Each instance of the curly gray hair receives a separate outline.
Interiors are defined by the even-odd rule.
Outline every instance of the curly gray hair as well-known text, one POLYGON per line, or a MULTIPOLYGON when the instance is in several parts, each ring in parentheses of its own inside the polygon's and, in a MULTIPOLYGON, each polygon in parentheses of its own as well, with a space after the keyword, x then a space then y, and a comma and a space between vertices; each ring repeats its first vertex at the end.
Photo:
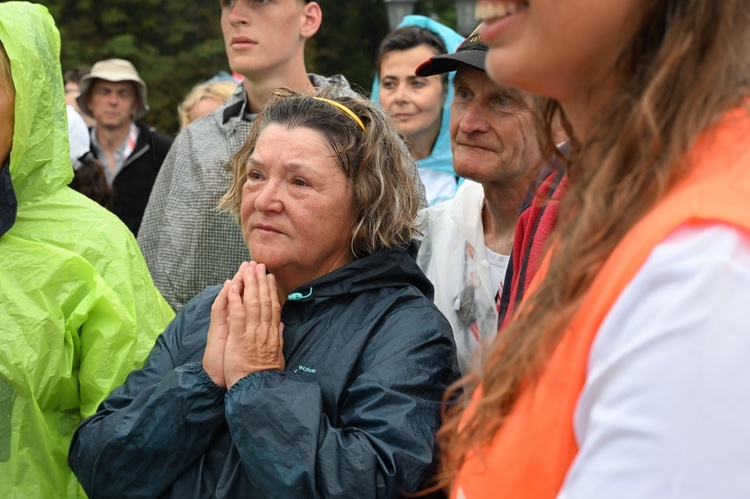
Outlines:
POLYGON ((242 199, 242 189, 246 179, 246 166, 262 132, 270 124, 279 124, 288 128, 303 127, 317 131, 323 136, 353 188, 355 228, 351 244, 353 254, 357 258, 407 244, 418 234, 416 215, 421 206, 421 192, 417 184, 416 165, 401 136, 378 105, 362 98, 334 96, 337 90, 330 87, 309 95, 301 95, 287 89, 280 89, 274 92, 256 119, 245 143, 232 159, 234 178, 232 186, 221 201, 221 207, 239 218, 242 199), (358 122, 336 106, 317 98, 333 100, 347 107, 360 119, 367 131, 362 130, 358 122))

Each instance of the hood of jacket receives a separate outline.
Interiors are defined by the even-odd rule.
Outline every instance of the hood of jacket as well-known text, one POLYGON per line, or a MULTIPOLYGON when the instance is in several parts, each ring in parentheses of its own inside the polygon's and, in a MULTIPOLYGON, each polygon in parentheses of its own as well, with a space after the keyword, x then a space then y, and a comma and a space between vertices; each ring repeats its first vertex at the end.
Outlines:
MULTIPOLYGON (((74 175, 69 156, 67 117, 60 60, 60 36, 51 16, 44 6, 22 2, 0 3, 0 39, 11 62, 13 83, 15 88, 15 120, 9 168, 10 176, 19 211, 69 184, 74 175)), ((0 209, 4 209, 7 199, 3 199, 0 209)))
POLYGON ((433 286, 415 262, 419 242, 413 241, 409 246, 386 250, 361 258, 350 263, 313 281, 299 287, 289 296, 288 301, 308 302, 314 305, 317 300, 345 295, 356 294, 374 289, 381 290, 387 288, 402 288, 408 286, 414 286, 432 302, 434 291, 433 286))
MULTIPOLYGON (((452 166, 453 162, 449 128, 450 118, 450 106, 453 96, 453 78, 456 72, 450 72, 448 76, 448 88, 443 106, 441 121, 441 127, 437 138, 430 155, 426 158, 417 161, 418 167, 439 171, 445 173, 455 174, 452 166)), ((414 26, 430 30, 439 36, 446 45, 447 53, 454 53, 464 38, 450 28, 428 17, 416 15, 409 15, 404 18, 398 27, 414 26)), ((379 103, 379 74, 375 73, 370 99, 374 102, 379 103)))

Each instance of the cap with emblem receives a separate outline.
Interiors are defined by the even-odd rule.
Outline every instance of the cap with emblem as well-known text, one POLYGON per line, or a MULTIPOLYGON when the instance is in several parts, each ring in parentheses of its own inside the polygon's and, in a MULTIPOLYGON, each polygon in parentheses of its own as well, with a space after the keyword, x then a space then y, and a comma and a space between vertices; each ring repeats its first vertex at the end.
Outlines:
POLYGON ((466 64, 486 72, 485 63, 486 53, 488 48, 481 39, 477 29, 459 45, 454 53, 434 56, 417 67, 415 74, 422 77, 451 72, 456 70, 459 64, 466 64))

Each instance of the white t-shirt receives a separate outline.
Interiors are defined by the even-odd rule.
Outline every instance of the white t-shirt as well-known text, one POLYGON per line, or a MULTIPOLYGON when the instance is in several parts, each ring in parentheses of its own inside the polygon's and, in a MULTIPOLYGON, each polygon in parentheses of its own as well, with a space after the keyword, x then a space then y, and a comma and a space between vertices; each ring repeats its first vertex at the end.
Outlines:
POLYGON ((510 255, 504 255, 493 251, 485 246, 486 255, 486 259, 489 265, 490 278, 490 282, 492 286, 493 296, 497 296, 501 291, 510 257, 510 255))
POLYGON ((750 311, 750 235, 725 224, 681 227, 658 245, 616 302, 600 328, 590 351, 586 382, 575 411, 574 428, 579 450, 558 499, 671 499, 750 498, 750 322, 744 312, 750 311))

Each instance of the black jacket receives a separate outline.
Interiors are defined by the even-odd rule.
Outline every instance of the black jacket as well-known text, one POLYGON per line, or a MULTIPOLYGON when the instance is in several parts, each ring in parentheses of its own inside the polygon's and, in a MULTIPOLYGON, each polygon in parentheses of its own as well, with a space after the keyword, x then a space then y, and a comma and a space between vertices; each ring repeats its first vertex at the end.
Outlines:
MULTIPOLYGON (((146 125, 138 123, 139 135, 132 153, 125 161, 123 167, 115 177, 113 184, 113 199, 112 210, 130 229, 134 235, 137 235, 155 180, 163 162, 173 142, 173 138, 146 125)), ((92 153, 96 154, 92 146, 92 153)))
POLYGON ((397 249, 362 258, 296 290, 298 300, 287 300, 283 307, 285 371, 263 371, 246 376, 226 392, 212 382, 201 366, 212 303, 220 288, 209 288, 188 303, 158 340, 143 369, 134 372, 74 434, 68 461, 90 497, 264 497, 295 498, 332 497, 362 498, 398 496, 403 490, 414 491, 422 484, 434 462, 434 433, 438 427, 442 393, 458 376, 455 348, 448 322, 431 302, 432 286, 405 249, 397 249))
POLYGON ((0 165, 0 237, 8 231, 14 225, 17 214, 18 204, 16 196, 10 176, 10 163, 8 159, 4 164, 0 165))

